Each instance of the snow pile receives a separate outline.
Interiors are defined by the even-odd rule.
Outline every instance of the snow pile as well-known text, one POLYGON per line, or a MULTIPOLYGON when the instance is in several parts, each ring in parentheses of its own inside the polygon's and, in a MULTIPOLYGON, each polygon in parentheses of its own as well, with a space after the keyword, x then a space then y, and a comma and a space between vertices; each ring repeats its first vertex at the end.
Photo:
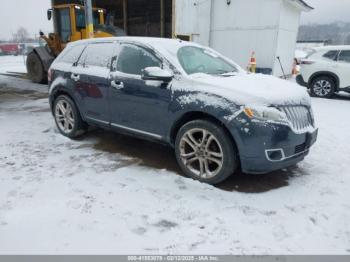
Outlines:
POLYGON ((298 59, 302 59, 307 57, 308 53, 303 50, 297 49, 295 52, 295 58, 298 59))
POLYGON ((25 61, 26 63, 26 57, 24 56, 0 56, 0 74, 3 73, 9 73, 13 72, 18 73, 26 73, 26 66, 25 61))
POLYGON ((12 78, 0 77, 0 254, 206 254, 350 254, 350 169, 348 164, 350 157, 350 143, 345 142, 350 132, 348 117, 350 98, 326 99, 312 99, 316 121, 320 129, 318 141, 308 157, 296 167, 271 174, 258 176, 240 175, 231 178, 218 187, 209 186, 181 176, 177 172, 175 160, 171 150, 135 139, 110 135, 104 131, 92 132, 80 140, 69 140, 58 133, 46 99, 24 97, 24 88, 47 95, 47 87, 12 78), (6 100, 3 93, 12 88, 17 92, 17 99, 6 100), (145 153, 142 158, 139 154, 142 149, 145 153))

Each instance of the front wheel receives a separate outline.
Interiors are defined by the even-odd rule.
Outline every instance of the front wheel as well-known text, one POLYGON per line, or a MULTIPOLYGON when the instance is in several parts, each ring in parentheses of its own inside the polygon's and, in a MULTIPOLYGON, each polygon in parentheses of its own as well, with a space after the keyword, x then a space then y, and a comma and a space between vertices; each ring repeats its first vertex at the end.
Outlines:
POLYGON ((83 121, 77 108, 75 104, 70 97, 65 95, 61 95, 54 101, 54 115, 56 124, 61 134, 70 138, 76 138, 80 136, 86 132, 86 125, 83 121))
POLYGON ((237 154, 230 138, 226 131, 221 127, 207 120, 195 120, 184 125, 178 132, 175 143, 175 152, 178 163, 184 173, 188 176, 196 180, 210 184, 216 184, 221 182, 234 173, 238 165, 237 154))
POLYGON ((32 52, 28 54, 26 64, 28 75, 29 79, 33 82, 36 83, 40 83, 42 84, 47 82, 47 74, 43 66, 42 62, 40 58, 35 52, 32 52))
POLYGON ((315 97, 326 98, 331 98, 334 94, 336 90, 336 85, 335 81, 331 78, 326 76, 320 76, 313 80, 310 87, 311 95, 315 97))

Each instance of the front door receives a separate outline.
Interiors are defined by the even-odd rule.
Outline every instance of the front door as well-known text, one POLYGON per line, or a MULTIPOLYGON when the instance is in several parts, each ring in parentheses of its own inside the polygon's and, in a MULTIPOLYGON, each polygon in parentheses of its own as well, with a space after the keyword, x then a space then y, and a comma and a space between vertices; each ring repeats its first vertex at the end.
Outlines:
POLYGON ((160 81, 145 81, 141 79, 141 73, 144 68, 151 67, 162 67, 161 59, 156 56, 151 50, 137 45, 129 44, 121 44, 116 66, 112 66, 111 81, 110 105, 111 115, 111 121, 112 127, 128 129, 127 130, 160 139, 165 136, 165 128, 167 125, 169 111, 168 108, 171 97, 170 84, 166 84, 160 81))

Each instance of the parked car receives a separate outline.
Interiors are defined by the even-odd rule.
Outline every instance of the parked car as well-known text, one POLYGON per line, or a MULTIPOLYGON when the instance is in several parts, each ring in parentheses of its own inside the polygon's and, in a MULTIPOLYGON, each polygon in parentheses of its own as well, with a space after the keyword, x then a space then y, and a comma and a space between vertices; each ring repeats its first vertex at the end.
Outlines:
POLYGON ((350 46, 325 46, 314 50, 307 58, 301 61, 300 75, 297 76, 297 81, 299 84, 309 88, 312 95, 317 97, 330 98, 336 93, 340 91, 350 92, 350 46))
POLYGON ((317 133, 310 104, 310 98, 305 89, 293 83, 270 76, 247 73, 232 61, 209 48, 180 40, 149 38, 118 37, 102 39, 85 40, 69 44, 53 63, 49 71, 49 96, 52 112, 59 131, 66 137, 75 138, 83 134, 89 125, 97 126, 121 133, 168 144, 174 147, 176 158, 180 167, 186 175, 203 182, 215 184, 224 180, 240 168, 243 172, 257 174, 265 173, 293 165, 304 159, 317 137, 317 133))

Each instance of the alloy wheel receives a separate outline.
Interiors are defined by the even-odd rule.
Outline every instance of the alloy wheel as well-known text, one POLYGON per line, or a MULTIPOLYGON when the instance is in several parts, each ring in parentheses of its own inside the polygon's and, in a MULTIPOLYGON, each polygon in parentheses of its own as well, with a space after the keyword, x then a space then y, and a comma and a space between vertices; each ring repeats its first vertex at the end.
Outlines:
POLYGON ((72 107, 68 102, 64 100, 61 100, 57 102, 55 110, 55 116, 57 124, 61 131, 65 133, 66 134, 71 133, 74 128, 75 121, 73 112, 72 107))
POLYGON ((327 96, 332 90, 332 84, 327 80, 318 80, 320 81, 315 82, 313 90, 316 95, 322 97, 327 96))
POLYGON ((217 138, 213 134, 206 130, 201 128, 196 128, 187 131, 182 137, 179 144, 180 148, 180 157, 182 162, 192 173, 201 178, 205 178, 206 179, 214 177, 220 172, 223 166, 224 158, 222 147, 217 138))

